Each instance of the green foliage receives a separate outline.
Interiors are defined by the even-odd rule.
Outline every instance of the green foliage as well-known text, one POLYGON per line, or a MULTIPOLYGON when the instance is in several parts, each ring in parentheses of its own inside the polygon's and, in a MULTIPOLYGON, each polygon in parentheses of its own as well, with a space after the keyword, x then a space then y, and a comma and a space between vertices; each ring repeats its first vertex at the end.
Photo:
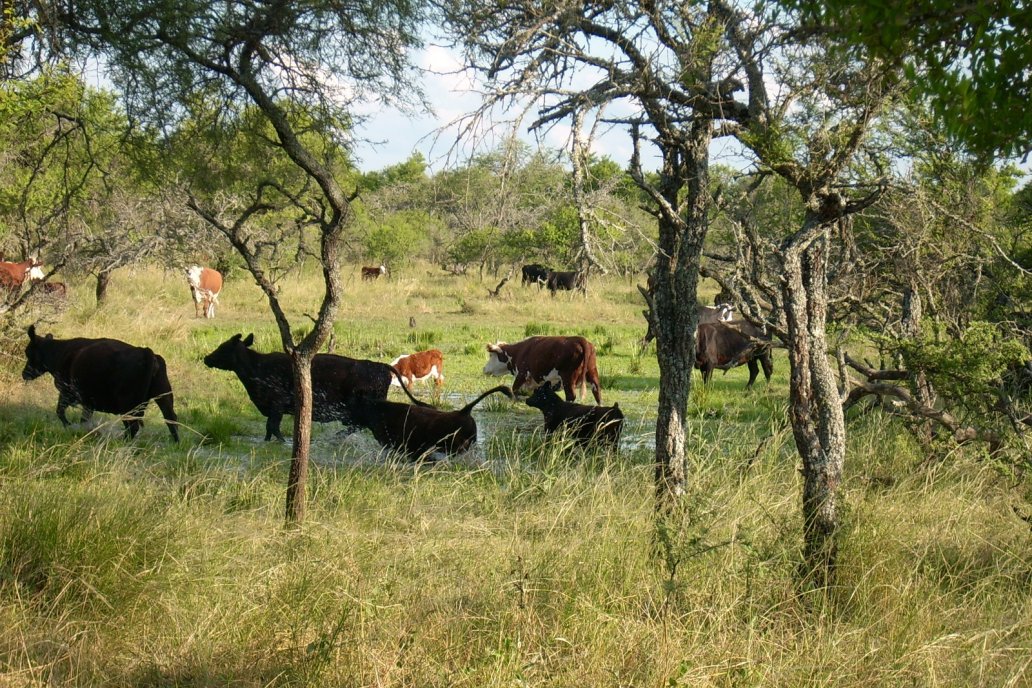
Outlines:
POLYGON ((973 322, 957 337, 949 337, 933 328, 917 340, 901 342, 900 347, 907 369, 925 371, 939 392, 957 400, 969 399, 974 395, 996 395, 1002 378, 1008 368, 1029 358, 1029 352, 1023 343, 1007 335, 995 323, 973 322))
POLYGON ((1032 61, 1032 19, 1027 5, 1019 0, 999 0, 995 2, 960 5, 948 0, 915 0, 903 4, 813 0, 787 0, 782 4, 802 10, 804 17, 826 35, 830 29, 847 49, 861 48, 889 61, 902 61, 907 65, 911 84, 918 96, 926 99, 953 138, 989 158, 995 154, 1020 155, 1032 149, 1032 114, 1026 104, 1032 99, 1032 86, 1027 67, 1032 61))
POLYGON ((426 350, 439 343, 441 339, 441 333, 433 330, 421 330, 412 332, 407 335, 407 341, 415 346, 417 350, 426 350))
POLYGON ((426 211, 410 210, 390 214, 381 222, 374 225, 366 231, 363 240, 363 257, 368 260, 379 261, 392 267, 405 265, 414 258, 425 253, 429 243, 429 227, 435 223, 426 211))

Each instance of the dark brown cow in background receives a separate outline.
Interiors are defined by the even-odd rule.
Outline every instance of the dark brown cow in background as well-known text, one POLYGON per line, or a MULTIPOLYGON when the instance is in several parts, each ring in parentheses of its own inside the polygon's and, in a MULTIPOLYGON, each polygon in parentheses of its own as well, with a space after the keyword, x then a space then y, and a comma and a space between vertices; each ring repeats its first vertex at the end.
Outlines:
POLYGON ((193 264, 186 269, 188 280, 195 306, 195 317, 215 318, 215 309, 223 284, 222 274, 213 269, 193 264))
POLYGON ((532 283, 536 283, 540 288, 544 287, 547 282, 549 276, 552 272, 550 268, 540 264, 529 264, 522 266, 521 271, 522 276, 521 281, 522 286, 532 283))
POLYGON ((64 282, 58 281, 49 281, 42 284, 43 293, 59 299, 63 299, 67 297, 67 288, 64 282))
POLYGON ((751 388, 758 374, 757 360, 762 365, 766 380, 769 383, 773 368, 771 354, 772 341, 770 335, 746 320, 736 320, 728 322, 705 323, 698 326, 696 341, 696 360, 695 365, 702 373, 704 383, 708 383, 714 369, 727 370, 747 363, 750 375, 746 388, 751 388))
POLYGON ((546 286, 553 297, 557 291, 572 291, 576 290, 580 291, 586 295, 586 287, 587 273, 579 271, 552 271, 547 275, 546 286))
POLYGON ((387 275, 387 269, 385 265, 381 263, 378 267, 363 266, 361 269, 361 277, 363 281, 370 281, 378 279, 382 275, 387 275))
POLYGON ((536 336, 511 344, 502 343, 487 344, 489 359, 483 370, 484 374, 497 376, 511 374, 516 376, 512 387, 514 394, 525 386, 534 389, 547 381, 557 385, 561 383, 568 401, 575 401, 576 389, 580 385, 582 397, 586 383, 590 385, 597 404, 601 404, 601 387, 597 370, 595 348, 591 342, 580 336, 536 336))
POLYGON ((24 380, 33 380, 49 372, 59 393, 57 415, 64 425, 69 425, 65 412, 69 406, 81 406, 83 410, 82 421, 87 422, 95 410, 122 415, 127 437, 134 438, 142 426, 145 407, 153 399, 161 411, 174 441, 178 442, 177 417, 164 359, 150 349, 133 346, 119 340, 79 338, 60 340, 50 335, 39 337, 32 325, 28 329, 29 343, 25 351, 27 362, 22 374, 24 380))

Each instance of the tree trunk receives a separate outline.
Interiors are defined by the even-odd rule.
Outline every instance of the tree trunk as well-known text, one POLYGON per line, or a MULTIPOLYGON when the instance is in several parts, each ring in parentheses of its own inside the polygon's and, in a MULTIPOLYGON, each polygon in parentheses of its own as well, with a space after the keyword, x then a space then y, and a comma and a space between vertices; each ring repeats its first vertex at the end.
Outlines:
POLYGON ((783 253, 783 290, 790 366, 790 416, 795 442, 802 461, 803 484, 802 503, 804 542, 802 572, 804 581, 821 589, 833 583, 837 554, 836 534, 839 525, 837 498, 845 457, 845 430, 843 414, 833 369, 829 360, 825 330, 826 320, 827 239, 823 235, 806 247, 791 247, 783 253))
POLYGON ((286 496, 286 520, 288 525, 296 525, 303 522, 306 512, 306 491, 312 423, 313 398, 311 372, 312 357, 300 354, 295 348, 290 354, 294 379, 294 391, 296 403, 292 453, 286 496))
POLYGON ((655 485, 658 510, 668 509, 684 494, 686 477, 686 417, 695 357, 696 299, 701 251, 707 228, 708 190, 708 147, 710 139, 710 123, 695 123, 692 130, 693 147, 689 149, 665 149, 661 188, 669 209, 679 208, 679 213, 661 213, 659 219, 659 238, 651 319, 656 336, 656 348, 660 374, 656 444, 655 485), (680 198, 686 199, 682 208, 677 205, 680 198))
POLYGON ((97 306, 101 306, 105 302, 111 274, 108 270, 97 274, 96 279, 95 295, 97 306))

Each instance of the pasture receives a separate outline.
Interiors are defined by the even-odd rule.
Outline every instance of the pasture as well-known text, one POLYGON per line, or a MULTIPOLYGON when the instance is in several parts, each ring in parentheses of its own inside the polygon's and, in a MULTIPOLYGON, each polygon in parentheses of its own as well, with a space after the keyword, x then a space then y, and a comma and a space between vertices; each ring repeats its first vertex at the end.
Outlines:
MULTIPOLYGON (((338 424, 314 425, 308 520, 299 532, 284 531, 282 515, 289 448, 263 441, 264 423, 233 374, 204 367, 200 359, 233 334, 254 332, 260 352, 280 349, 263 296, 242 271, 228 275, 215 320, 196 319, 184 274, 153 268, 115 273, 104 309, 94 307, 91 285, 69 283, 69 304, 36 326, 56 336, 116 337, 155 350, 166 358, 184 441, 173 446, 153 404, 137 440, 124 442, 117 418, 98 412, 91 427, 60 427, 52 378, 22 383, 24 334, 5 342, 0 358, 0 686, 85 685, 152 686, 920 686, 1032 685, 1032 533, 1011 509, 1022 501, 1010 476, 970 453, 930 462, 892 419, 873 413, 852 418, 842 497, 845 519, 838 587, 826 597, 808 597, 795 587, 800 538, 798 465, 786 416, 787 362, 777 351, 773 381, 746 393, 744 366, 693 388, 690 427, 692 480, 680 519, 658 533, 653 516, 651 451, 658 373, 653 350, 638 354, 643 305, 633 283, 613 277, 592 281, 586 297, 509 284, 495 300, 486 295, 498 280, 451 276, 419 265, 376 281, 360 281, 358 266, 345 266, 347 286, 334 337, 335 353, 387 362, 400 354, 435 346, 444 353, 443 405, 453 407, 506 379, 484 377, 485 343, 540 334, 582 334, 596 345, 605 405, 618 402, 627 418, 619 454, 587 454, 542 438, 540 411, 492 397, 474 412, 481 430, 478 449, 437 465, 414 465, 382 452, 367 432, 345 437, 338 424)), ((281 290, 295 327, 304 328, 322 287, 313 269, 285 279, 281 290)), ((432 385, 415 385, 416 396, 431 397, 432 385)))

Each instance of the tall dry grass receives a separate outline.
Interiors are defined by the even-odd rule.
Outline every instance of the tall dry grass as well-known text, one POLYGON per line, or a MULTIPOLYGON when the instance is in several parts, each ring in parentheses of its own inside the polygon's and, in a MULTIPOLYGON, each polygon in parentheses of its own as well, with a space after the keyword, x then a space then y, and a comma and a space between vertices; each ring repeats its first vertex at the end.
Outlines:
MULTIPOLYGON (((216 321, 193 320, 184 279, 153 269, 115 278, 110 305, 95 310, 86 287, 73 287, 73 303, 49 329, 59 335, 112 336, 150 346, 166 356, 180 414, 191 431, 173 447, 154 409, 136 442, 124 442, 118 420, 100 414, 94 427, 61 428, 53 411, 56 393, 48 379, 22 384, 16 348, 0 369, 7 396, 0 404, 0 685, 251 686, 1019 686, 1032 684, 1032 536, 1011 509, 1017 496, 1012 478, 965 452, 930 462, 893 420, 871 415, 852 420, 842 503, 845 519, 838 587, 825 596, 806 594, 795 586, 800 542, 798 466, 785 421, 785 365, 779 358, 772 385, 744 394, 745 371, 735 371, 692 394, 690 491, 679 515, 656 529, 647 439, 655 419, 655 358, 635 352, 642 329, 632 286, 614 279, 593 288, 587 300, 515 288, 501 300, 488 300, 485 285, 417 268, 385 283, 352 283, 336 334, 338 351, 387 360, 421 340, 445 351, 446 405, 497 383, 481 376, 485 341, 522 339, 529 326, 612 341, 601 360, 606 402, 618 401, 627 415, 627 437, 620 454, 586 454, 540 436, 540 414, 522 405, 490 404, 476 415, 484 431, 478 451, 439 465, 413 465, 381 452, 368 436, 341 437, 337 426, 316 426, 309 521, 299 533, 281 528, 287 448, 261 442, 263 424, 232 375, 204 368, 199 358, 235 332, 256 332, 261 350, 278 346, 259 294, 240 277, 228 281, 216 321)), ((307 273, 285 286, 299 327, 318 283, 307 273)))

